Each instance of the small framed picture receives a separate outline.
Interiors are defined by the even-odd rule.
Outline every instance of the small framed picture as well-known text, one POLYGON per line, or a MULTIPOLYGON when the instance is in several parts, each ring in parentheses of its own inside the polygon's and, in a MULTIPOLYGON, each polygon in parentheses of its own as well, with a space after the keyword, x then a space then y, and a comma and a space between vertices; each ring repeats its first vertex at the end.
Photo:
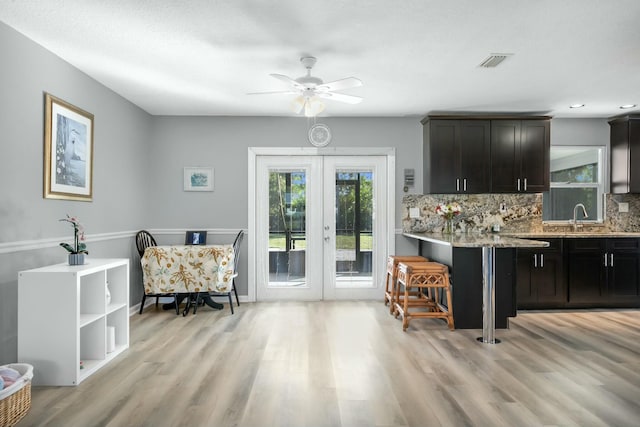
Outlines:
POLYGON ((206 245, 207 231, 187 231, 185 238, 185 245, 206 245))
POLYGON ((184 191, 213 191, 214 187, 214 172, 212 167, 184 167, 184 191))
POLYGON ((44 198, 86 201, 92 201, 93 143, 93 126, 94 118, 93 114, 87 112, 45 92, 44 191, 44 198))

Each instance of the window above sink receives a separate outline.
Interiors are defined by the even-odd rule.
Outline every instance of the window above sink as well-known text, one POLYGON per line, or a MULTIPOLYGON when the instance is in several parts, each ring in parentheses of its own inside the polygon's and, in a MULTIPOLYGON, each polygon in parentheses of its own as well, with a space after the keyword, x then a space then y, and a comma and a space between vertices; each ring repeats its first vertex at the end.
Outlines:
POLYGON ((574 217, 574 209, 577 204, 584 204, 589 218, 584 219, 581 208, 577 215, 577 221, 587 223, 602 223, 604 218, 604 211, 603 207, 604 199, 604 146, 552 146, 550 150, 550 190, 543 193, 543 223, 550 224, 570 224, 574 217))

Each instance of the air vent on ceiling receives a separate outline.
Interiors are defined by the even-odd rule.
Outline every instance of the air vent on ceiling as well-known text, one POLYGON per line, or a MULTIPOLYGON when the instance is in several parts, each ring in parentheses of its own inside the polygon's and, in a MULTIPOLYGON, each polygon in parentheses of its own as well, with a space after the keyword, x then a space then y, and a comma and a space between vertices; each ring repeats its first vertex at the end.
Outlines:
POLYGON ((486 68, 493 68, 497 66, 501 63, 508 57, 514 55, 510 53, 493 53, 478 65, 481 67, 486 68))

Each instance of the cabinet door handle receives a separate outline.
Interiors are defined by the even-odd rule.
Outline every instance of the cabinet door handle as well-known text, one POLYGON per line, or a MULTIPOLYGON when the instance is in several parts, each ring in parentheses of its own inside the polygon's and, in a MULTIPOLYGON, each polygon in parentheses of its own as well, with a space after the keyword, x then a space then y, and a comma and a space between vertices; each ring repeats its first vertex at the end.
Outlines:
POLYGON ((537 254, 535 254, 533 255, 534 263, 534 268, 537 268, 537 254))
POLYGON ((456 180, 456 191, 459 192, 460 190, 460 180, 458 177, 456 180))
POLYGON ((612 252, 610 255, 610 267, 613 267, 614 265, 614 255, 612 252))
POLYGON ((605 253, 604 256, 604 266, 607 267, 608 267, 607 258, 607 253, 605 253))
POLYGON ((540 254, 540 267, 543 268, 544 266, 544 255, 542 254, 540 254))
POLYGON ((517 191, 520 191, 520 181, 521 181, 519 177, 517 180, 517 191))
POLYGON ((465 177, 463 180, 463 191, 466 192, 467 190, 467 180, 465 177))
POLYGON ((524 191, 527 191, 527 178, 524 178, 524 191))

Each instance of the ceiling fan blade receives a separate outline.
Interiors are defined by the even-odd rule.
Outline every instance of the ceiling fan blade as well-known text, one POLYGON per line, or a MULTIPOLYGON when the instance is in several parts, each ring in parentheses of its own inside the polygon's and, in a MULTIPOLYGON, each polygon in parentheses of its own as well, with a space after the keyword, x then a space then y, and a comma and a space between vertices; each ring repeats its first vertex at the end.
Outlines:
POLYGON ((322 92, 318 92, 316 96, 324 98, 337 101, 352 104, 357 104, 361 102, 364 98, 356 96, 337 93, 327 92, 326 93, 322 92))
POLYGON ((292 90, 287 90, 285 91, 275 91, 257 92, 247 93, 247 95, 259 95, 278 94, 284 94, 286 95, 297 94, 300 92, 292 90))
POLYGON ((295 80, 285 75, 277 74, 271 74, 269 75, 292 86, 297 89, 301 89, 300 90, 304 89, 304 86, 299 83, 295 80))
POLYGON ((346 78, 322 84, 317 86, 315 90, 323 92, 332 91, 343 90, 351 88, 358 87, 363 85, 362 81, 354 77, 346 78))

